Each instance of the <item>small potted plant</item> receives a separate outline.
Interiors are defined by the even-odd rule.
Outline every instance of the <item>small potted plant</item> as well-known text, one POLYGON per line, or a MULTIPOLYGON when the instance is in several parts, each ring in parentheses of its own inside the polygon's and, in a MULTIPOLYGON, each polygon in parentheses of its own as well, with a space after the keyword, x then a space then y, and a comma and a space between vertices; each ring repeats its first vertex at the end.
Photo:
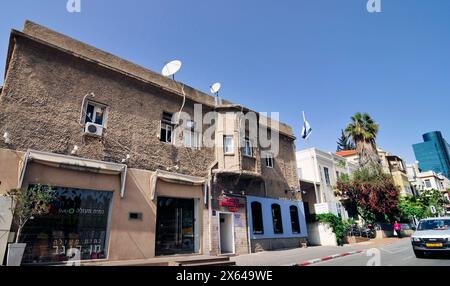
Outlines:
POLYGON ((13 223, 17 229, 15 238, 15 242, 8 245, 7 266, 20 266, 24 252, 26 247, 26 243, 20 243, 21 233, 27 222, 37 216, 43 215, 48 213, 50 204, 56 199, 56 194, 51 187, 44 187, 40 185, 37 185, 27 190, 14 189, 7 192, 6 196, 10 197, 11 201, 11 210, 13 217, 13 223))

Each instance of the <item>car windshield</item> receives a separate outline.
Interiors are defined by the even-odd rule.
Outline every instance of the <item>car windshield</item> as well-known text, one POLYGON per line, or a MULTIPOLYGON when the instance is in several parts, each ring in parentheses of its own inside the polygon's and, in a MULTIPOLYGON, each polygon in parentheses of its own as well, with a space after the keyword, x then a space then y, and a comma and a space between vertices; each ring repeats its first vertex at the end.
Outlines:
POLYGON ((435 219, 433 220, 428 220, 420 222, 418 229, 419 231, 430 230, 445 230, 449 229, 450 225, 450 220, 446 219, 435 219))

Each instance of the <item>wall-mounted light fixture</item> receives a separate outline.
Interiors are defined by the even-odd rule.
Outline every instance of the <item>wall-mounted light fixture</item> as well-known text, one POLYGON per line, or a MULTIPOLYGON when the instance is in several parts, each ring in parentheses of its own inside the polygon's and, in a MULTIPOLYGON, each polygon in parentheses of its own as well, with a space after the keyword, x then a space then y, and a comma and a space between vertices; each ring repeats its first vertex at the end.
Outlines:
POLYGON ((129 154, 127 154, 126 158, 122 160, 123 165, 124 164, 128 163, 131 158, 131 155, 129 154))
POLYGON ((10 134, 7 132, 5 132, 3 136, 4 140, 4 141, 6 144, 10 144, 11 142, 10 134))
POLYGON ((71 152, 71 155, 77 155, 79 149, 80 148, 76 145, 75 144, 71 152))

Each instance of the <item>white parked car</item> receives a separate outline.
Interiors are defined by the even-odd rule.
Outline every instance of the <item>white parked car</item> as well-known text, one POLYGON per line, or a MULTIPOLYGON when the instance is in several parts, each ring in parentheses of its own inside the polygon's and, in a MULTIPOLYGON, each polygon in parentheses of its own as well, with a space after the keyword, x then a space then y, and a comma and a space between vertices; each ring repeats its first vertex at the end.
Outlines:
POLYGON ((411 239, 414 252, 417 258, 423 258, 425 253, 440 252, 450 252, 450 217, 443 217, 439 218, 430 218, 422 220, 419 223, 416 232, 412 235, 411 239))

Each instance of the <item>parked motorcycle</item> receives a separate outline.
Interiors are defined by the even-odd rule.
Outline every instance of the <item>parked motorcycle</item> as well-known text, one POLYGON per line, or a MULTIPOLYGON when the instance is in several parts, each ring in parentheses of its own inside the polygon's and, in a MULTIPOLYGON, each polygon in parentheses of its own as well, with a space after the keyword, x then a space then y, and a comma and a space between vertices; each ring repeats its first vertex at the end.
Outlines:
POLYGON ((361 230, 362 235, 360 236, 366 237, 370 239, 372 239, 376 238, 376 229, 374 225, 373 224, 369 224, 361 230))

